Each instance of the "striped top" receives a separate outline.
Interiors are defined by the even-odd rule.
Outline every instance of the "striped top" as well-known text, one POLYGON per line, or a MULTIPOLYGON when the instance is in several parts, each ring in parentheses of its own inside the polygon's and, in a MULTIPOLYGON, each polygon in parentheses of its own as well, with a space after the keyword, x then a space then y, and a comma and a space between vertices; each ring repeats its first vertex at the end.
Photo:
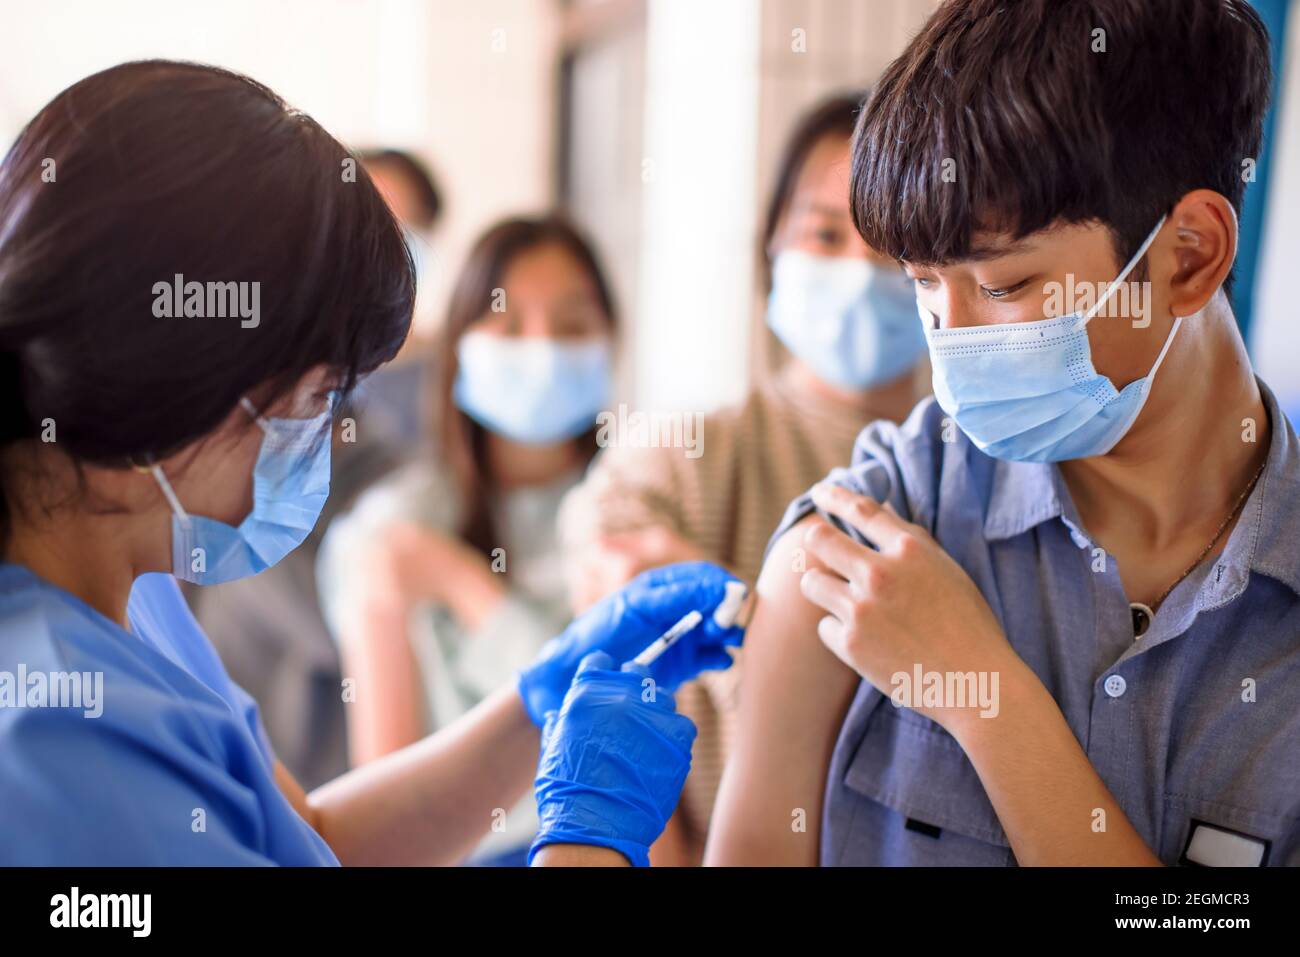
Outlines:
MULTIPOLYGON (((787 375, 778 375, 771 383, 754 391, 743 403, 704 418, 700 454, 690 459, 683 448, 607 448, 596 460, 584 482, 569 494, 560 512, 560 534, 564 553, 584 547, 598 537, 656 525, 669 528, 750 584, 757 578, 769 538, 789 503, 835 467, 847 464, 857 435, 872 417, 860 407, 813 393, 787 375)), ((692 766, 677 813, 693 862, 700 858, 723 767, 733 738, 741 659, 726 672, 708 672, 676 693, 679 710, 693 720, 699 731, 694 747, 692 766)))

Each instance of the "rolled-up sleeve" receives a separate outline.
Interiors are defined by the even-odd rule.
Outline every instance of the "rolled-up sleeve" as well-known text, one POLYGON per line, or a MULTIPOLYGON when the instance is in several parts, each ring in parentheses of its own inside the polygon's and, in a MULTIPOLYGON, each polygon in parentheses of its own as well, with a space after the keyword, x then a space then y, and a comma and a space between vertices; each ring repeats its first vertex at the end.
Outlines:
MULTIPOLYGON (((943 412, 931 399, 921 403, 902 424, 881 420, 866 426, 855 442, 849 466, 833 468, 823 480, 889 505, 904 519, 926 525, 934 512, 933 499, 940 467, 943 432, 943 412)), ((847 526, 839 519, 820 510, 813 504, 809 490, 791 501, 768 543, 768 551, 790 528, 814 511, 863 545, 870 545, 857 529, 847 526)))

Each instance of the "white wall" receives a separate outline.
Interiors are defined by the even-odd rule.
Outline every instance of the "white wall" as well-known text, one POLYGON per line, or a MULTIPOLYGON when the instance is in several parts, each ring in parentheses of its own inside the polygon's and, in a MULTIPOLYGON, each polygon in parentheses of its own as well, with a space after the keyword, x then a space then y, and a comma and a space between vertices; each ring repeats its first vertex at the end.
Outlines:
POLYGON ((565 199, 568 213, 593 241, 613 292, 623 329, 617 372, 619 388, 615 401, 627 401, 633 396, 634 373, 632 351, 640 297, 638 281, 641 267, 643 186, 645 71, 645 24, 643 16, 630 16, 622 27, 576 49, 572 66, 565 199))
POLYGON ((759 24, 757 5, 748 0, 717 0, 696 4, 667 0, 651 0, 647 12, 645 132, 639 313, 633 346, 636 405, 648 409, 703 412, 743 397, 747 381, 752 252, 755 212, 753 205, 758 101, 759 24))
POLYGON ((1276 123, 1268 211, 1255 293, 1255 311, 1250 345, 1255 368, 1286 406, 1300 407, 1300 300, 1296 286, 1297 264, 1300 260, 1300 9, 1295 9, 1289 19, 1285 70, 1276 123))

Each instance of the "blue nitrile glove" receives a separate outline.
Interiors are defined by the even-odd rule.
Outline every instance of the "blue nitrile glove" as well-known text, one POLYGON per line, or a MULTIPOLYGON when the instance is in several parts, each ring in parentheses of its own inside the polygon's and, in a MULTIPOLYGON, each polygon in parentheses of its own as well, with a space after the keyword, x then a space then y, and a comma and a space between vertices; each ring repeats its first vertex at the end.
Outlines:
POLYGON ((558 843, 592 845, 618 850, 636 866, 649 866, 648 848, 661 834, 678 801, 689 770, 696 729, 689 719, 676 713, 673 695, 652 683, 647 667, 627 663, 617 672, 610 656, 596 651, 583 659, 559 711, 549 712, 542 734, 542 751, 535 782, 539 827, 529 853, 529 864, 542 845, 558 843))
POLYGON ((726 669, 732 660, 725 647, 740 645, 744 631, 738 627, 720 628, 711 616, 724 597, 727 583, 739 581, 723 569, 706 562, 689 562, 652 569, 638 576, 620 590, 605 597, 544 646, 535 661, 520 673, 518 688, 530 718, 540 729, 548 712, 559 709, 580 662, 589 652, 606 651, 616 663, 631 660, 693 608, 703 613, 704 621, 663 654, 651 667, 651 675, 662 689, 672 692, 704 670, 726 669))

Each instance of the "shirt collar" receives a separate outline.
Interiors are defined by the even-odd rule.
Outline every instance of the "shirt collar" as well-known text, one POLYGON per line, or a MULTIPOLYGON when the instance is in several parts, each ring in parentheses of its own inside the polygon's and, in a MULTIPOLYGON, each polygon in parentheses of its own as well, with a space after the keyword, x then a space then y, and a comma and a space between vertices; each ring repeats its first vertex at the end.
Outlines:
POLYGON ((1051 464, 1005 461, 994 458, 989 501, 984 524, 984 535, 988 541, 997 541, 1015 537, 1046 521, 1063 515, 1063 502, 1069 500, 1068 494, 1063 495, 1064 486, 1058 470, 1051 464))
MULTIPOLYGON (((1300 450, 1295 432, 1272 392, 1261 380, 1259 387, 1270 418, 1270 442, 1267 460, 1255 488, 1249 496, 1220 560, 1224 570, 1215 590, 1222 590, 1228 579, 1240 579, 1243 587, 1247 573, 1252 571, 1273 578, 1300 595, 1300 512, 1295 508, 1300 499, 1300 450)), ((1225 593, 1224 600, 1233 596, 1225 593)))
MULTIPOLYGON (((1238 520, 1212 575, 1207 576, 1199 604, 1202 608, 1218 606, 1241 593, 1251 571, 1276 579, 1300 595, 1300 510, 1294 507, 1300 500, 1300 442, 1271 390, 1261 381, 1257 380, 1271 423, 1269 449, 1265 467, 1238 520)), ((1046 521, 1060 517, 1078 547, 1091 547, 1059 469, 1054 464, 994 461, 990 497, 984 525, 985 539, 994 541, 1012 538, 1046 521)))

